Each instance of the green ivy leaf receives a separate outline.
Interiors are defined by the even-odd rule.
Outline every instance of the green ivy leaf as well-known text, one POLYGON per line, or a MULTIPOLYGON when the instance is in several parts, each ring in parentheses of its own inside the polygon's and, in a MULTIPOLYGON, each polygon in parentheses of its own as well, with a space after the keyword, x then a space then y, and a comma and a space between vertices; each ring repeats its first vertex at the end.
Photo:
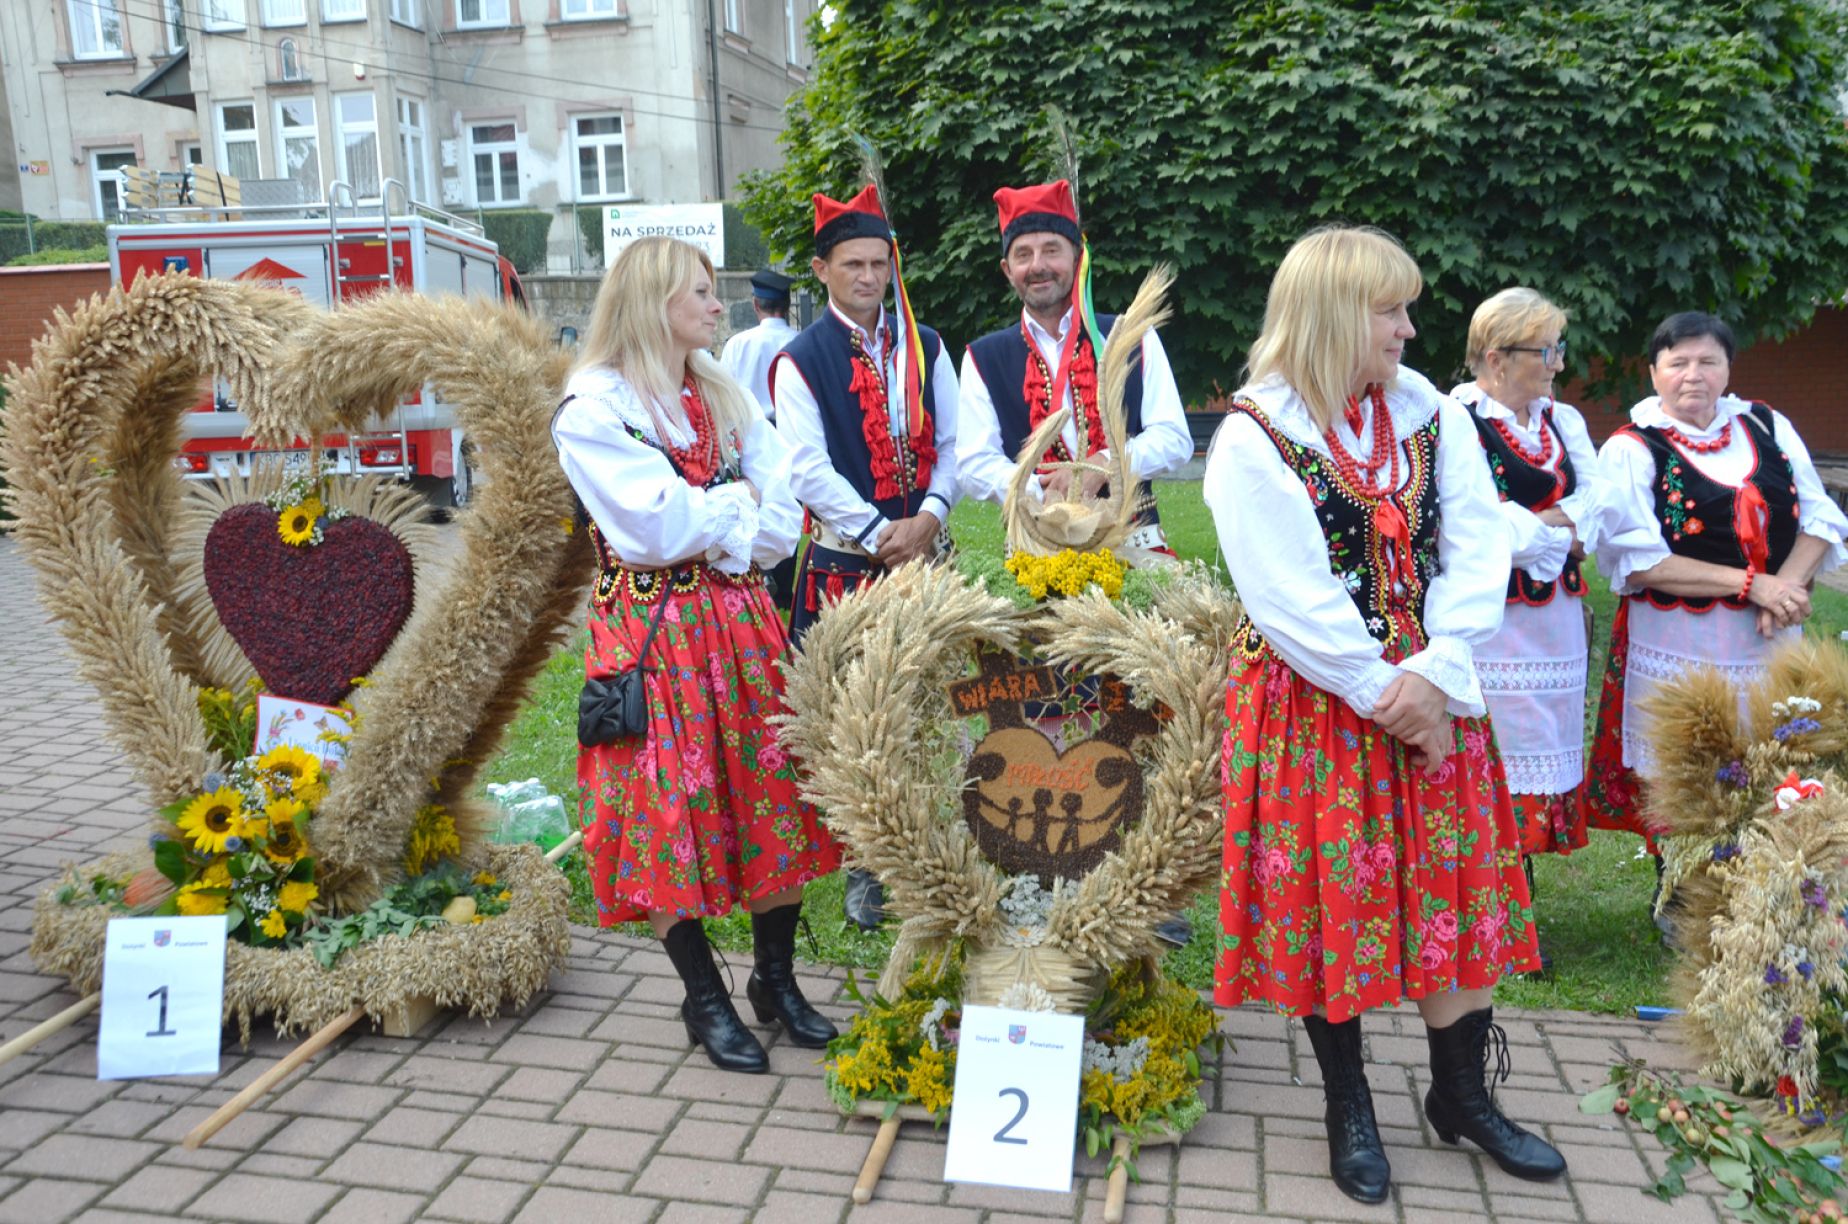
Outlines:
POLYGON ((1616 1101, 1621 1094, 1620 1084, 1610 1083, 1589 1092, 1579 1101, 1579 1108, 1581 1112, 1594 1115, 1611 1113, 1616 1101))

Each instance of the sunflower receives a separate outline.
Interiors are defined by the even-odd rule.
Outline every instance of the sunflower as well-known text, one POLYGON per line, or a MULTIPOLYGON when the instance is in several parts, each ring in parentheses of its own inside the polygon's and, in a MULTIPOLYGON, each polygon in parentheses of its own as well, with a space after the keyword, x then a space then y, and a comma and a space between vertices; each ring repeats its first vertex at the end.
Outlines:
POLYGON ((279 939, 287 934, 287 924, 283 914, 280 909, 272 908, 262 921, 259 928, 263 935, 273 939, 279 939))
POLYGON ((231 838, 244 838, 248 833, 241 795, 234 789, 222 788, 195 798, 183 811, 177 822, 179 828, 198 849, 214 854, 222 853, 231 838))
POLYGON ((198 886, 189 886, 177 897, 177 909, 182 916, 200 916, 222 914, 226 912, 227 898, 218 892, 201 890, 198 886))
POLYGON ((291 881, 282 885, 279 891, 277 906, 282 910, 294 913, 304 913, 309 905, 318 897, 318 887, 315 883, 300 881, 291 881))
POLYGON ((268 838, 264 847, 264 854, 274 863, 287 864, 296 862, 308 853, 308 845, 293 821, 277 820, 272 817, 268 838))
POLYGON ((311 544, 319 516, 304 503, 299 503, 281 510, 278 521, 278 533, 284 543, 293 546, 302 546, 311 544))
POLYGON ((295 745, 281 744, 260 755, 257 761, 258 771, 269 775, 272 781, 287 784, 287 793, 306 802, 312 802, 303 795, 304 788, 320 782, 321 768, 319 759, 313 754, 295 745))

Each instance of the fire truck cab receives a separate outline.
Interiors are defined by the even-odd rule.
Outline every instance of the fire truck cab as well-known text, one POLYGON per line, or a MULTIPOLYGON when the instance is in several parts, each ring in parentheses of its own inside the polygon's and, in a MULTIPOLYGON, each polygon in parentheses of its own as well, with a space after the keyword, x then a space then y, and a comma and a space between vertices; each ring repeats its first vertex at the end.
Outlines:
MULTIPOLYGON (((126 287, 141 275, 181 269, 200 276, 269 283, 331 310, 389 287, 435 296, 447 294, 475 295, 525 305, 524 293, 514 269, 474 222, 409 199, 401 183, 387 179, 379 203, 358 205, 347 183, 330 183, 325 204, 181 206, 124 209, 125 222, 107 227, 112 277, 126 287)), ((436 505, 466 505, 473 479, 470 448, 457 425, 453 408, 428 384, 402 399, 389 419, 374 419, 362 433, 320 440, 337 473, 393 475, 418 485, 436 505)), ((257 451, 246 434, 248 421, 219 384, 210 390, 183 423, 184 444, 175 462, 190 479, 210 479, 309 454, 308 440, 298 438, 287 452, 257 451)))

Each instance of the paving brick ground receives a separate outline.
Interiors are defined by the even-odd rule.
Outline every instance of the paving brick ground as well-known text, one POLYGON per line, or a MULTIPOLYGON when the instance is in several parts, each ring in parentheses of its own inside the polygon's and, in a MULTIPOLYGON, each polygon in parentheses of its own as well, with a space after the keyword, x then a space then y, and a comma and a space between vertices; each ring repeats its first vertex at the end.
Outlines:
MULTIPOLYGON (((666 959, 649 943, 577 929, 567 970, 522 1012, 491 1023, 444 1017, 413 1039, 350 1035, 195 1153, 177 1146, 184 1133, 290 1047, 269 1036, 243 1051, 228 1041, 220 1076, 98 1083, 92 1018, 0 1068, 0 1224, 49 1224, 167 1219, 366 1224, 413 1220, 726 1224, 730 1222, 996 1224, 1101 1219, 1104 1188, 1100 1162, 1083 1160, 1071 1194, 1040 1194, 942 1183, 943 1136, 922 1125, 903 1132, 874 1203, 850 1211, 848 1194, 873 1125, 840 1118, 825 1101, 814 1056, 771 1039, 772 1073, 759 1077, 722 1074, 687 1049, 673 1010, 678 991, 666 959)), ((1653 1141, 1578 1113, 1575 1100, 1621 1054, 1672 1065, 1684 1060, 1659 1027, 1571 1013, 1504 1013, 1517 1076, 1501 1091, 1512 1116, 1541 1127, 1572 1161, 1569 1180, 1545 1186, 1515 1181, 1478 1156, 1440 1146, 1417 1105, 1426 1080, 1421 1029, 1409 1011, 1367 1017, 1370 1074, 1395 1174, 1395 1196, 1380 1208, 1358 1208, 1327 1182, 1316 1067, 1301 1029, 1257 1010, 1223 1012, 1222 1028, 1238 1045, 1205 1085, 1212 1111, 1180 1149, 1147 1150, 1128 1198, 1131 1224, 1256 1219, 1436 1222, 1474 1220, 1697 1224, 1722 1218, 1711 1184, 1669 1208, 1638 1192, 1665 1163, 1653 1141)), ((0 884, 0 1040, 74 1002, 63 981, 37 973, 26 952, 34 897, 61 866, 141 841, 146 812, 122 760, 106 746, 97 706, 35 599, 35 583, 15 544, 0 537, 0 884)), ((804 972, 805 988, 844 1018, 838 974, 804 972)))

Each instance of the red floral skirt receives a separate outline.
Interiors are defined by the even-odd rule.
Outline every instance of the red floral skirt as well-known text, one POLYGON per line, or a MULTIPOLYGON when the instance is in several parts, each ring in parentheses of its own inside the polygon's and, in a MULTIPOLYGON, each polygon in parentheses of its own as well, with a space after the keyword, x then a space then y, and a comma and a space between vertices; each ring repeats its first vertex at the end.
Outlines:
POLYGON ((672 600, 646 659, 648 735, 579 751, 580 813, 601 925, 642 919, 650 910, 688 917, 723 915, 735 904, 775 893, 836 870, 842 853, 811 806, 799 799, 796 766, 780 746, 771 717, 786 712, 778 663, 788 651, 787 639, 760 572, 735 578, 696 564, 660 572, 604 571, 591 607, 587 675, 607 676, 632 664, 660 598, 672 600))
POLYGON ((1644 838, 1648 853, 1658 853, 1657 845, 1642 812, 1642 781, 1637 774, 1623 763, 1624 683, 1628 665, 1628 624, 1630 599, 1620 599, 1614 618, 1606 667, 1601 686, 1591 753, 1585 782, 1587 821, 1590 827, 1637 833, 1644 838))
POLYGON ((1565 794, 1529 794, 1511 793, 1510 798, 1519 833, 1521 850, 1524 855, 1551 853, 1567 855, 1589 843, 1585 817, 1584 789, 1582 785, 1565 794))
POLYGON ((1215 1002, 1230 1007, 1255 998, 1296 1016, 1321 1006, 1335 1024, 1368 1009, 1456 990, 1491 987, 1503 973, 1536 970, 1539 963, 1517 827, 1487 719, 1455 720, 1456 751, 1434 777, 1412 767, 1406 747, 1266 651, 1235 670, 1229 685, 1222 779, 1227 820, 1215 1002))

